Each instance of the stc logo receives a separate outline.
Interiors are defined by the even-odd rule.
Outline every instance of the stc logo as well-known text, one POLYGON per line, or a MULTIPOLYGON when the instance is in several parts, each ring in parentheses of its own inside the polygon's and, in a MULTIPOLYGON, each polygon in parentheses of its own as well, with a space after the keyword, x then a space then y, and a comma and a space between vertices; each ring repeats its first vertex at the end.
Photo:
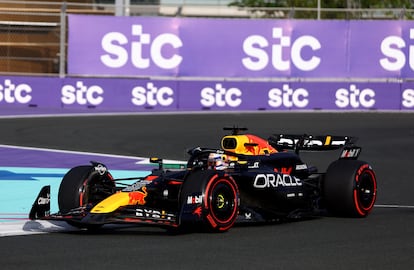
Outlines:
POLYGON ((30 102, 32 98, 33 97, 29 94, 33 91, 32 90, 30 86, 26 84, 20 84, 16 85, 12 83, 13 82, 9 79, 5 79, 3 85, 0 84, 0 102, 10 103, 17 103, 26 104, 30 102))
POLYGON ((76 86, 68 85, 64 85, 61 90, 61 103, 68 105, 76 104, 83 105, 89 105, 98 106, 103 102, 104 98, 102 97, 104 90, 99 86, 95 85, 89 86, 85 86, 82 81, 77 81, 76 86))
POLYGON ((309 95, 308 91, 303 88, 293 89, 287 84, 283 84, 282 89, 277 88, 273 88, 269 90, 268 95, 268 103, 270 107, 277 108, 282 107, 291 108, 293 107, 304 108, 308 105, 309 101, 308 99, 309 95))
POLYGON ((402 106, 405 108, 414 108, 414 89, 405 89, 402 93, 402 106))
POLYGON ((227 106, 232 107, 237 107, 241 105, 242 101, 241 97, 243 92, 237 88, 231 88, 227 89, 223 87, 221 83, 217 83, 214 88, 207 87, 202 89, 200 95, 201 93, 201 98, 200 103, 205 107, 213 107, 211 106, 223 107, 227 106))
POLYGON ((124 34, 117 32, 112 32, 108 33, 102 38, 101 43, 103 50, 108 53, 101 56, 101 60, 106 67, 115 68, 119 68, 125 66, 130 61, 135 68, 142 69, 148 69, 151 65, 151 61, 158 67, 162 69, 172 69, 177 67, 182 61, 182 57, 178 54, 174 54, 166 56, 161 53, 167 49, 177 49, 183 46, 183 44, 179 37, 173 34, 165 33, 157 36, 153 38, 150 34, 144 33, 142 25, 132 25, 131 33, 132 37, 130 39, 135 38, 136 41, 131 41, 124 34), (129 45, 131 48, 124 48, 129 45), (132 55, 128 55, 130 51, 132 55), (144 57, 148 55, 151 57, 144 57))
POLYGON ((321 44, 315 37, 307 35, 301 36, 295 40, 291 40, 291 37, 283 35, 283 28, 273 28, 272 37, 275 41, 273 45, 265 37, 258 35, 253 35, 246 38, 243 43, 243 50, 248 56, 242 59, 243 65, 248 69, 254 71, 259 71, 268 67, 270 61, 274 69, 280 71, 287 71, 291 69, 291 63, 298 69, 305 71, 310 71, 316 69, 319 65, 321 61, 321 58, 314 55, 310 57, 303 58, 302 55, 304 50, 314 52, 321 49, 321 44), (283 54, 289 50, 290 55, 285 55, 283 54), (271 51, 270 56, 266 51, 271 51), (272 47, 269 50, 268 47, 272 47))
MULTIPOLYGON (((390 71, 397 71, 401 70, 406 66, 407 58, 408 58, 409 66, 414 71, 414 58, 412 57, 414 54, 414 46, 410 45, 408 49, 404 49, 407 45, 403 38, 396 36, 387 36, 382 42, 380 47, 382 52, 385 57, 380 59, 379 63, 385 70, 390 71), (408 51, 408 57, 405 55, 404 51, 408 51)), ((410 34, 409 38, 414 40, 414 29, 410 29, 410 34)))
POLYGON ((147 105, 152 107, 158 105, 165 106, 169 106, 173 104, 174 100, 173 95, 174 97, 174 90, 168 87, 162 87, 158 88, 154 86, 153 82, 148 82, 146 87, 138 86, 133 88, 131 93, 132 97, 131 101, 134 105, 138 106, 142 106, 147 105))
POLYGON ((336 101, 335 102, 336 106, 340 108, 345 108, 349 107, 356 108, 372 108, 375 104, 376 100, 375 99, 375 91, 369 88, 364 89, 360 90, 352 83, 349 88, 350 89, 342 88, 338 89, 335 94, 336 101))

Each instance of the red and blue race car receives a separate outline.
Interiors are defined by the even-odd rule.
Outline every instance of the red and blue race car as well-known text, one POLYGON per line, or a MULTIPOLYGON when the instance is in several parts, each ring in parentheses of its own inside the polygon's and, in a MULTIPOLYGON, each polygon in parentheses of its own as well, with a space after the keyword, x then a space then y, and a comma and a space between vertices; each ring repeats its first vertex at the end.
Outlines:
POLYGON ((152 158, 150 162, 157 163, 158 167, 145 177, 132 177, 127 180, 136 180, 133 184, 125 185, 120 183, 121 179, 115 179, 105 165, 97 162, 72 168, 64 176, 59 187, 58 198, 59 212, 50 214, 50 186, 43 187, 36 200, 29 215, 30 219, 63 220, 72 225, 81 228, 96 228, 106 224, 140 224, 162 226, 173 228, 203 228, 213 231, 227 231, 236 223, 274 222, 278 220, 308 216, 319 216, 330 215, 352 217, 366 217, 373 209, 377 193, 376 175, 369 163, 358 160, 361 148, 355 145, 356 138, 343 136, 322 136, 277 134, 265 139, 255 135, 245 133, 247 129, 234 127, 228 129, 231 133, 223 137, 219 149, 195 147, 189 151, 190 156, 185 166, 174 169, 168 169, 160 158, 152 158), (300 151, 327 151, 340 150, 339 157, 330 163, 325 172, 319 172, 317 168, 301 160, 300 151))

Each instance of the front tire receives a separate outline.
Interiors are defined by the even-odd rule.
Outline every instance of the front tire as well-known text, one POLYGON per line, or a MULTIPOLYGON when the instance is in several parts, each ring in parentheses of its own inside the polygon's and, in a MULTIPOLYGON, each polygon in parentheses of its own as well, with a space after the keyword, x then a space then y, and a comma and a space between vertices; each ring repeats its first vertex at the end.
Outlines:
POLYGON ((336 215, 351 217, 366 217, 371 211, 373 209, 377 194, 377 185, 375 173, 369 164, 365 162, 357 160, 344 160, 346 159, 333 162, 328 168, 326 173, 323 187, 325 200, 329 212, 336 215))
MULTIPOLYGON (((83 208, 90 209, 98 203, 115 192, 115 184, 111 175, 106 171, 98 170, 105 167, 101 164, 94 164, 94 166, 87 165, 74 167, 66 173, 61 182, 58 194, 58 202, 60 213, 65 214, 76 209, 83 208)), ((84 227, 90 227, 76 221, 67 221, 70 225, 83 228, 84 227)), ((98 226, 92 225, 91 228, 94 228, 98 226)))

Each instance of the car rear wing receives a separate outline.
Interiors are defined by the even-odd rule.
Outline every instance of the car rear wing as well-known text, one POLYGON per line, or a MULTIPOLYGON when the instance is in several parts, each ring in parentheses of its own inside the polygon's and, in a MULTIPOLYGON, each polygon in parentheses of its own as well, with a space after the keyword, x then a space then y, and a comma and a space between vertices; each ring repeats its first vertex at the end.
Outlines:
POLYGON ((356 137, 324 135, 320 136, 309 135, 283 134, 275 134, 270 136, 268 140, 269 144, 275 148, 279 151, 289 150, 293 150, 298 153, 300 150, 315 151, 335 150, 347 147, 350 148, 359 148, 354 146, 354 144, 357 140, 356 137))

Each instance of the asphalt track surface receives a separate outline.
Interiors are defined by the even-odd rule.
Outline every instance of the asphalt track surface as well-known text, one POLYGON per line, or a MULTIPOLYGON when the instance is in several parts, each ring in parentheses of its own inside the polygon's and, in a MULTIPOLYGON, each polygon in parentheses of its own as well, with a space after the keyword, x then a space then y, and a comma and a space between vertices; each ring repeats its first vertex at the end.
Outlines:
MULTIPOLYGON (((378 182, 378 196, 375 208, 369 217, 362 219, 327 217, 277 224, 253 226, 236 226, 226 233, 213 234, 197 232, 175 235, 158 228, 138 227, 109 228, 93 233, 81 231, 21 236, 0 237, 0 269, 229 269, 413 269, 414 265, 414 156, 414 113, 368 113, 254 113, 198 114, 65 117, 45 118, 0 119, 0 143, 25 146, 139 156, 155 156, 171 159, 186 159, 186 149, 196 146, 218 147, 221 136, 225 134, 221 127, 236 125, 249 128, 250 132, 266 137, 273 133, 284 133, 346 135, 357 136, 363 149, 360 159, 369 161, 376 171, 378 182)), ((302 154, 303 159, 324 169, 337 153, 302 154)))

